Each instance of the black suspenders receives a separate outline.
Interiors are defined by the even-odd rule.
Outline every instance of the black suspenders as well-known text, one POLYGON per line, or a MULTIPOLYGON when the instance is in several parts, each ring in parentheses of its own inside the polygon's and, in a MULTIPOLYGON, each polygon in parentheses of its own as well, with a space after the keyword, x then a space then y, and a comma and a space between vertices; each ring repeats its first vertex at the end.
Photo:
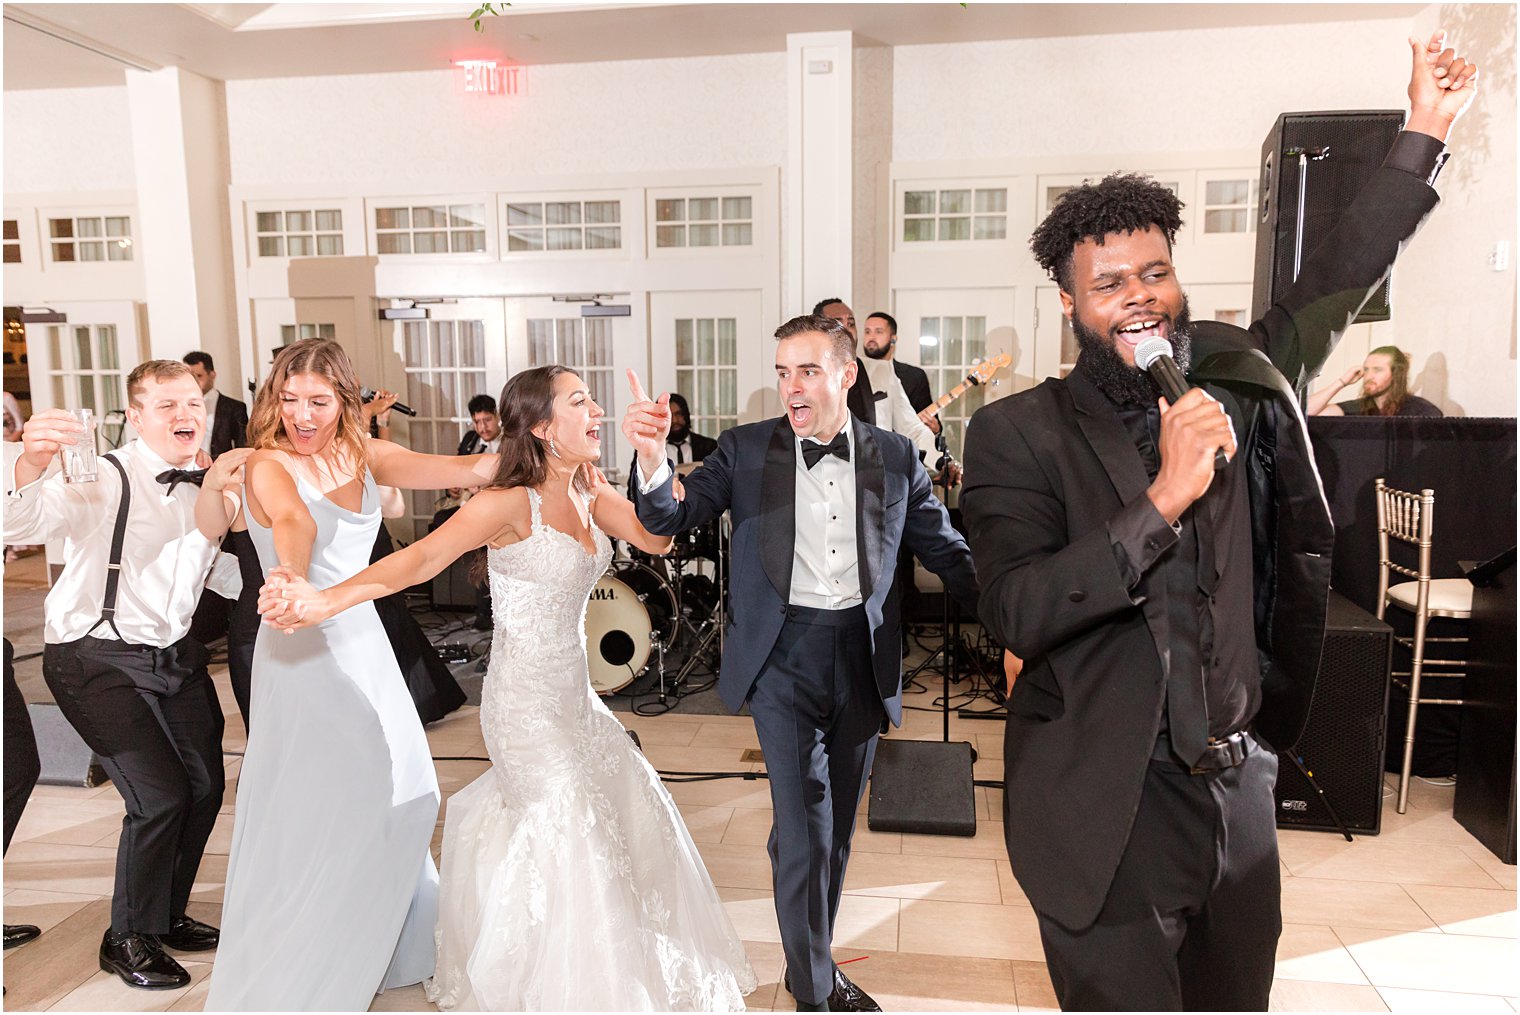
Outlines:
POLYGON ((108 454, 100 457, 112 465, 121 476, 121 495, 112 538, 101 617, 96 622, 86 633, 86 637, 103 623, 108 624, 119 640, 124 640, 116 626, 114 618, 121 566, 121 559, 130 504, 130 489, 127 474, 115 457, 108 454))

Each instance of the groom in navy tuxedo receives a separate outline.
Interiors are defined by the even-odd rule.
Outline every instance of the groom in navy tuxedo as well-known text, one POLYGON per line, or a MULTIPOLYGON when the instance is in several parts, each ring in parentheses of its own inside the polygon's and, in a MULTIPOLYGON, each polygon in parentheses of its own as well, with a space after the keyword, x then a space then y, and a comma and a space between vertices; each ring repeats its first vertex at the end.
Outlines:
POLYGON ((976 577, 968 548, 937 499, 908 439, 852 418, 846 403, 857 369, 854 337, 838 321, 812 315, 795 318, 777 330, 776 371, 785 416, 726 430, 701 466, 684 480, 684 499, 675 497, 664 446, 670 422, 667 394, 651 402, 630 370, 634 399, 621 428, 638 454, 637 510, 641 522, 654 534, 677 534, 732 510, 731 599, 718 690, 735 712, 748 702, 766 762, 775 813, 769 844, 778 919, 788 969, 787 984, 801 1010, 881 1010, 833 964, 831 945, 855 820, 884 716, 901 723, 901 647, 899 603, 893 578, 900 548, 907 546, 973 613, 977 600, 976 577))

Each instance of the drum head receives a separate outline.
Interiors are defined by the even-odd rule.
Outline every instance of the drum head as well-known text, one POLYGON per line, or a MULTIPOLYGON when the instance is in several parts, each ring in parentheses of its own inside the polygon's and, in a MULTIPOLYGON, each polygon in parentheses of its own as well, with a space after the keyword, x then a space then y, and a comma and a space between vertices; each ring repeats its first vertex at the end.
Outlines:
POLYGON ((652 569, 638 562, 620 561, 599 580, 589 596, 585 625, 588 666, 592 687, 599 695, 613 693, 632 683, 646 669, 653 653, 652 633, 667 642, 673 632, 674 599, 664 580, 652 569))

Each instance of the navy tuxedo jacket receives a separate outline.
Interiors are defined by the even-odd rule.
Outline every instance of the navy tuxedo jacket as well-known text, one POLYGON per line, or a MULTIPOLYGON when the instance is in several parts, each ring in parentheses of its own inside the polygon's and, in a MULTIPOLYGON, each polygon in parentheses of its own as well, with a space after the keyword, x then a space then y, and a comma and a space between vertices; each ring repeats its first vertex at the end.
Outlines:
MULTIPOLYGON (((730 582, 732 608, 725 633, 718 692, 735 712, 744 704, 779 635, 787 615, 795 543, 796 439, 785 416, 729 429, 719 437, 716 449, 684 480, 685 500, 676 502, 669 480, 636 499, 638 517, 651 532, 671 536, 732 510, 730 582)), ((942 578, 953 595, 974 612, 978 596, 975 571, 968 548, 934 493, 911 442, 899 435, 852 419, 860 583, 870 629, 873 671, 884 707, 894 724, 901 723, 901 666, 900 605, 893 578, 900 548, 905 547, 942 578)))

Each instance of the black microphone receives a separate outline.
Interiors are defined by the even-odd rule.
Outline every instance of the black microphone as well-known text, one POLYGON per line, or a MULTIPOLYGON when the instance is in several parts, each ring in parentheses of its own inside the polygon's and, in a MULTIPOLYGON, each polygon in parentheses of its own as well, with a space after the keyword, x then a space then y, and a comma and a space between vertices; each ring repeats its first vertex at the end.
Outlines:
MULTIPOLYGON (((1135 363, 1153 379, 1172 406, 1191 388, 1173 357, 1173 347, 1167 339, 1154 337, 1143 341, 1135 348, 1135 363)), ((1216 448, 1214 464, 1215 471, 1221 470, 1229 463, 1224 448, 1216 448)))
MULTIPOLYGON (((416 410, 400 402, 394 402, 391 407, 394 411, 399 412, 410 417, 415 417, 417 414, 416 410)), ((367 403, 376 397, 376 392, 372 389, 365 387, 361 389, 361 400, 367 403)))

